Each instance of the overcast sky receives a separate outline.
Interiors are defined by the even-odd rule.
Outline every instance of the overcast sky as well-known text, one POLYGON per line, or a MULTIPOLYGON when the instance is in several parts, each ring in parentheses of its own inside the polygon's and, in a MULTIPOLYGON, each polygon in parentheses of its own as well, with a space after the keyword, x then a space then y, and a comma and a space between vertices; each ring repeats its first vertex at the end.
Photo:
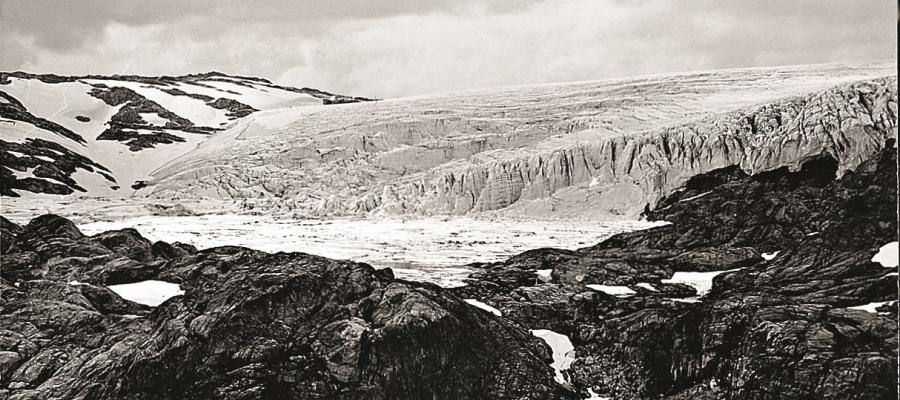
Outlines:
POLYGON ((794 0, 772 1, 680 0, 448 0, 342 0, 204 1, 172 0, 0 0, 0 70, 64 74, 116 74, 173 75, 215 70, 233 74, 261 76, 282 84, 313 87, 353 95, 389 97, 499 85, 598 79, 640 74, 738 67, 897 59, 896 2, 888 0, 794 0))

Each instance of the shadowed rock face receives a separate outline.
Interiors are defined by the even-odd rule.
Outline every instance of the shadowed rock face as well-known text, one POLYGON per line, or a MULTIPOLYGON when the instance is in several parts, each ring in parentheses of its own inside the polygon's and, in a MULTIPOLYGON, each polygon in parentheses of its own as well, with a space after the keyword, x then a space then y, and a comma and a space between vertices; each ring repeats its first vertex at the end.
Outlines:
POLYGON ((578 395, 554 382, 550 348, 521 327, 475 308, 435 286, 395 280, 390 270, 375 270, 368 265, 294 253, 271 254, 238 247, 221 247, 200 251, 183 244, 151 243, 132 230, 111 231, 87 238, 69 220, 45 214, 22 228, 0 217, 3 268, 0 272, 0 398, 31 399, 180 399, 187 398, 270 399, 322 398, 337 399, 420 399, 424 398, 575 399, 578 395), (186 293, 153 308, 126 301, 100 284, 135 282, 149 278, 179 283, 186 293))
POLYGON ((897 398, 897 302, 873 313, 848 307, 897 300, 897 270, 871 261, 882 245, 897 240, 897 158, 893 140, 883 150, 837 180, 838 162, 826 154, 806 161, 795 173, 783 168, 751 176, 733 166, 694 177, 682 188, 645 213, 649 219, 670 221, 672 225, 617 235, 599 244, 574 251, 538 249, 499 263, 481 265, 484 270, 470 276, 470 286, 454 289, 460 296, 476 298, 501 310, 505 316, 533 329, 548 328, 570 335, 576 350, 576 360, 566 375, 577 385, 624 398, 662 397, 667 398, 804 399, 897 398), (693 302, 671 301, 695 295, 694 288, 662 282, 676 271, 730 271, 714 277, 711 292, 693 302), (585 284, 626 285, 637 293, 631 297, 617 297, 586 289, 585 284), (543 283, 522 273, 552 267, 551 283, 543 283), (767 261, 760 254, 777 252, 777 256, 767 261))

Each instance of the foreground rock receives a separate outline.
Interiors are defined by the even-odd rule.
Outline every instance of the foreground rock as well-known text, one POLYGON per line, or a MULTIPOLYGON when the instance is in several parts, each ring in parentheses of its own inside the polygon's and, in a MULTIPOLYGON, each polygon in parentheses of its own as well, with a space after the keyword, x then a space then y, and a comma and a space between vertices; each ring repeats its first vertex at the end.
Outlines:
POLYGON ((501 263, 482 265, 483 271, 470 276, 470 285, 453 290, 497 308, 507 317, 533 329, 552 329, 571 336, 577 359, 565 374, 572 383, 620 398, 865 399, 897 397, 897 268, 871 261, 882 245, 897 241, 897 159, 893 139, 878 154, 837 180, 838 162, 827 155, 808 160, 794 173, 785 168, 750 176, 734 166, 697 176, 646 214, 649 219, 671 221, 672 225, 618 235, 594 246, 574 251, 543 249, 527 252, 501 263), (699 298, 695 288, 667 282, 675 272, 713 277, 708 293, 699 298), (611 295, 611 288, 624 287, 634 292, 630 295, 611 295), (536 271, 552 269, 548 279, 541 280, 536 271))
POLYGON ((388 269, 377 271, 365 264, 337 261, 299 253, 270 254, 238 247, 223 247, 200 251, 183 244, 151 243, 132 230, 112 231, 87 238, 67 219, 45 214, 22 228, 0 217, 3 254, 0 278, 0 399, 184 399, 328 398, 333 399, 420 399, 424 398, 575 399, 578 395, 555 382, 550 348, 514 323, 471 306, 435 286, 396 280, 388 269), (102 285, 140 281, 153 278, 180 284, 185 293, 153 308, 126 301, 102 285))

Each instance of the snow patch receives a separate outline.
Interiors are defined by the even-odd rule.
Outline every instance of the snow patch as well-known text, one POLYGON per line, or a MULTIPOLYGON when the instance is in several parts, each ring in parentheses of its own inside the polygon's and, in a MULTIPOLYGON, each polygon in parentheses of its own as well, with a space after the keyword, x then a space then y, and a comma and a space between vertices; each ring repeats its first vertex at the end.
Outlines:
POLYGON ((690 303, 698 303, 702 301, 697 297, 689 297, 687 298, 667 298, 667 300, 670 300, 675 302, 690 303))
POLYGON ((893 303, 893 301, 885 301, 883 302, 874 302, 863 305, 858 306, 848 307, 848 309, 865 311, 871 313, 878 313, 876 309, 886 304, 893 303))
POLYGON ((553 352, 553 362, 551 365, 555 371, 555 378, 557 382, 562 383, 566 382, 562 374, 563 371, 568 369, 575 359, 574 348, 568 336, 550 330, 542 329, 530 330, 533 335, 545 341, 551 348, 553 352))
POLYGON ((657 289, 656 289, 649 283, 642 282, 635 285, 638 287, 644 288, 651 291, 657 291, 657 289))
POLYGON ((762 258, 768 261, 773 259, 781 252, 779 251, 774 251, 776 252, 768 253, 763 253, 761 254, 762 258))
POLYGON ((588 388, 589 397, 584 400, 611 400, 611 398, 601 396, 595 392, 594 392, 592 388, 588 388))
POLYGON ((502 313, 497 309, 493 307, 475 299, 464 299, 464 301, 471 305, 481 309, 489 312, 497 316, 502 316, 502 313))
POLYGON ((878 253, 870 260, 876 262, 887 268, 893 268, 898 266, 898 243, 897 241, 891 242, 885 245, 880 248, 878 253))
POLYGON ((680 271, 673 274, 672 278, 660 280, 663 283, 682 283, 694 287, 700 298, 711 290, 713 278, 718 275, 729 272, 733 272, 739 270, 740 268, 736 269, 721 271, 699 272, 684 272, 680 271))
POLYGON ((538 277, 539 280, 543 282, 550 282, 552 279, 551 275, 553 270, 551 269, 544 269, 542 270, 536 270, 535 272, 538 277))
POLYGON ((594 290, 603 292, 607 294, 615 296, 624 297, 630 296, 635 294, 636 292, 626 286, 617 286, 605 285, 591 284, 585 286, 594 290))
POLYGON ((170 298, 184 294, 184 292, 178 284, 155 280, 149 280, 127 284, 111 285, 108 288, 123 298, 138 303, 150 306, 157 306, 170 298))

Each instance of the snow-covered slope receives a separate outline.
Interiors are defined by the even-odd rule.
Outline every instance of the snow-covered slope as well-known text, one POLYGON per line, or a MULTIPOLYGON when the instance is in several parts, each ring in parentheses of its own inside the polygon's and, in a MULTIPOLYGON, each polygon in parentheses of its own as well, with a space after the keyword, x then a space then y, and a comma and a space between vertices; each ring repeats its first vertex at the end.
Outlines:
POLYGON ((133 193, 132 185, 139 186, 155 169, 188 152, 213 135, 226 129, 237 121, 262 110, 281 109, 288 113, 294 107, 358 101, 367 99, 335 95, 315 89, 284 87, 259 78, 238 77, 212 73, 177 77, 99 76, 67 77, 16 73, 0 73, 0 176, 2 196, 15 196, 30 192, 58 194, 86 194, 100 196, 127 196, 133 193))
POLYGON ((896 64, 886 64, 820 65, 732 70, 587 82, 497 88, 338 106, 255 113, 154 173, 152 182, 138 194, 169 199, 212 198, 235 200, 249 209, 284 210, 307 215, 354 214, 457 214, 493 212, 538 216, 633 216, 698 173, 736 164, 751 172, 797 165, 807 157, 827 153, 839 160, 842 171, 853 167, 896 135, 896 64))

